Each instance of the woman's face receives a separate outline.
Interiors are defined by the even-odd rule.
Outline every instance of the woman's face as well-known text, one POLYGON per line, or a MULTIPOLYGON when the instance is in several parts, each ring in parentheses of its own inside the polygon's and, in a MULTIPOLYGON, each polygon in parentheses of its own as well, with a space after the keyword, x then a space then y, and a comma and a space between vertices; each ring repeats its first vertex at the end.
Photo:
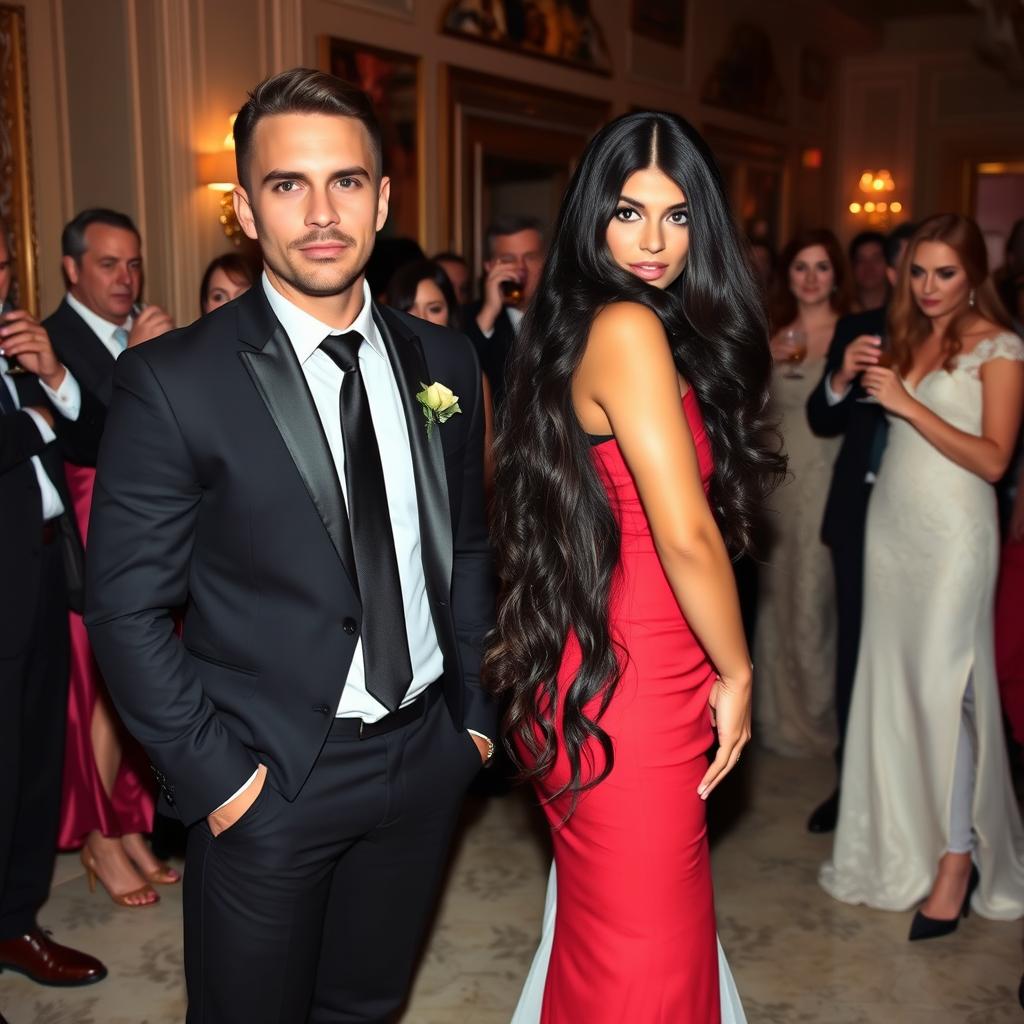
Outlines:
POLYGON ((425 279, 418 283, 414 301, 408 312, 417 317, 441 326, 448 326, 449 318, 449 309, 443 293, 437 284, 433 280, 425 279))
POLYGON ((817 305, 828 301, 835 285, 835 275, 832 263, 824 246, 812 245, 798 251, 789 268, 789 286, 798 303, 805 305, 817 305))
POLYGON ((945 243, 934 241, 921 241, 915 249, 909 267, 911 292, 920 310, 928 317, 940 317, 958 312, 968 303, 970 286, 965 270, 955 250, 945 243))
POLYGON ((689 243, 687 201, 683 191, 672 179, 654 166, 632 173, 623 184, 616 210, 606 232, 607 245, 613 260, 621 267, 657 288, 665 289, 677 279, 686 264, 689 243))
POLYGON ((211 275, 206 299, 202 312, 206 314, 245 293, 251 287, 250 283, 244 280, 236 280, 230 277, 222 267, 217 267, 211 275))

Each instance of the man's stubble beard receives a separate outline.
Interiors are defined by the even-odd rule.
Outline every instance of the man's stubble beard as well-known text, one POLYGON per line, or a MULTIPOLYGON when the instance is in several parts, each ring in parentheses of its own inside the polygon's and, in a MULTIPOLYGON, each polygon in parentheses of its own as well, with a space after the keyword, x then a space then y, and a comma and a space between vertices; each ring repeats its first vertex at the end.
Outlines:
POLYGON ((363 274, 373 249, 372 244, 358 265, 347 271, 342 270, 340 281, 323 284, 316 275, 305 273, 290 262, 288 254, 290 249, 313 242, 341 241, 354 250, 357 241, 350 235, 335 229, 324 232, 311 232, 299 240, 288 243, 278 263, 278 252, 271 254, 261 241, 264 236, 259 218, 253 209, 253 218, 264 261, 277 277, 296 290, 310 297, 329 297, 341 294, 352 288, 363 274))

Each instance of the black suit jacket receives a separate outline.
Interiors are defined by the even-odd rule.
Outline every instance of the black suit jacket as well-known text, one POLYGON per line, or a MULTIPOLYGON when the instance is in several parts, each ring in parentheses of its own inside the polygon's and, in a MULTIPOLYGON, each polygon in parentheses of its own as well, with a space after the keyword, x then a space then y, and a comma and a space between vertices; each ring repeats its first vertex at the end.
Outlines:
POLYGON ((44 320, 42 324, 49 334, 58 358, 72 373, 82 388, 97 397, 102 406, 109 407, 112 400, 115 359, 89 326, 64 299, 51 316, 44 320))
POLYGON ((822 380, 810 395, 807 404, 807 416, 812 431, 819 436, 844 436, 836 459, 822 523, 821 539, 832 548, 860 534, 867 508, 868 490, 864 485, 868 471, 875 471, 888 429, 888 422, 880 405, 856 401, 865 394, 856 383, 840 403, 829 405, 825 392, 825 386, 832 373, 841 367, 846 347, 860 335, 880 335, 884 333, 886 310, 882 308, 842 317, 837 323, 830 347, 822 380))
MULTIPOLYGON (((289 800, 299 792, 330 729, 355 647, 361 614, 345 506, 325 434, 291 343, 258 285, 237 300, 185 328, 126 352, 117 361, 114 394, 102 446, 90 528, 86 620, 96 655, 121 716, 151 757, 165 797, 187 824, 202 818, 233 794, 262 760, 272 783, 289 800), (182 639, 175 632, 170 610, 186 605, 182 639)), ((484 637, 493 623, 493 579, 483 504, 483 414, 479 366, 466 339, 451 331, 382 307, 374 312, 404 400, 416 480, 424 571, 432 615, 444 659, 443 691, 453 721, 494 737, 497 712, 478 682, 484 637), (414 396, 422 383, 438 380, 455 390, 463 411, 427 436, 423 414, 414 396)))
POLYGON ((501 406, 505 393, 506 364, 515 341, 515 331, 507 311, 503 309, 495 322, 493 332, 490 338, 484 336, 477 324, 476 317, 482 307, 482 302, 477 302, 464 307, 461 314, 466 333, 473 345, 483 371, 486 375, 492 390, 493 404, 496 411, 501 406))
MULTIPOLYGON (((0 416, 0 538, 0 577, 4 581, 0 588, 0 657, 15 656, 25 651, 31 639, 40 578, 39 571, 43 521, 41 492, 31 458, 38 455, 48 476, 60 494, 66 513, 57 521, 68 580, 82 579, 82 547, 64 474, 64 458, 85 465, 94 463, 102 425, 102 411, 97 402, 83 390, 79 420, 71 422, 54 410, 55 443, 45 443, 32 417, 22 411, 0 416)), ((22 408, 51 405, 34 375, 14 376, 22 408)), ((73 602, 80 606, 80 593, 73 602)))

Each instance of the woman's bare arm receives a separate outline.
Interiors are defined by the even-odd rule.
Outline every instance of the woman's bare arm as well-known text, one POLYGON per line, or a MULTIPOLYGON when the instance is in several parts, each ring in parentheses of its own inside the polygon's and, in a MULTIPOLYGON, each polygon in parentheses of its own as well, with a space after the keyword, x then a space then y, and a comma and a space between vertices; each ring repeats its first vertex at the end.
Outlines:
POLYGON ((722 680, 714 694, 723 762, 710 770, 702 795, 706 795, 737 759, 750 734, 751 668, 731 562, 703 489, 696 449, 683 411, 679 382, 664 328, 655 313, 640 304, 620 303, 608 307, 596 317, 574 387, 576 404, 596 406, 604 413, 636 482, 662 566, 686 620, 708 654, 722 680))

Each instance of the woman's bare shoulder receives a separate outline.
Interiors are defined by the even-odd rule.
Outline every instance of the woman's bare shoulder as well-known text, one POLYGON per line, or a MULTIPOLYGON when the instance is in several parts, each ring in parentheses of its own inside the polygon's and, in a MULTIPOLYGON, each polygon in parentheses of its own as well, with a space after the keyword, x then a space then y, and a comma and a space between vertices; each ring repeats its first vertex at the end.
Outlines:
POLYGON ((657 313, 642 303, 622 301, 609 304, 601 309, 593 320, 587 342, 587 358, 606 362, 619 363, 624 360, 632 363, 639 359, 655 357, 671 358, 665 327, 657 313))

